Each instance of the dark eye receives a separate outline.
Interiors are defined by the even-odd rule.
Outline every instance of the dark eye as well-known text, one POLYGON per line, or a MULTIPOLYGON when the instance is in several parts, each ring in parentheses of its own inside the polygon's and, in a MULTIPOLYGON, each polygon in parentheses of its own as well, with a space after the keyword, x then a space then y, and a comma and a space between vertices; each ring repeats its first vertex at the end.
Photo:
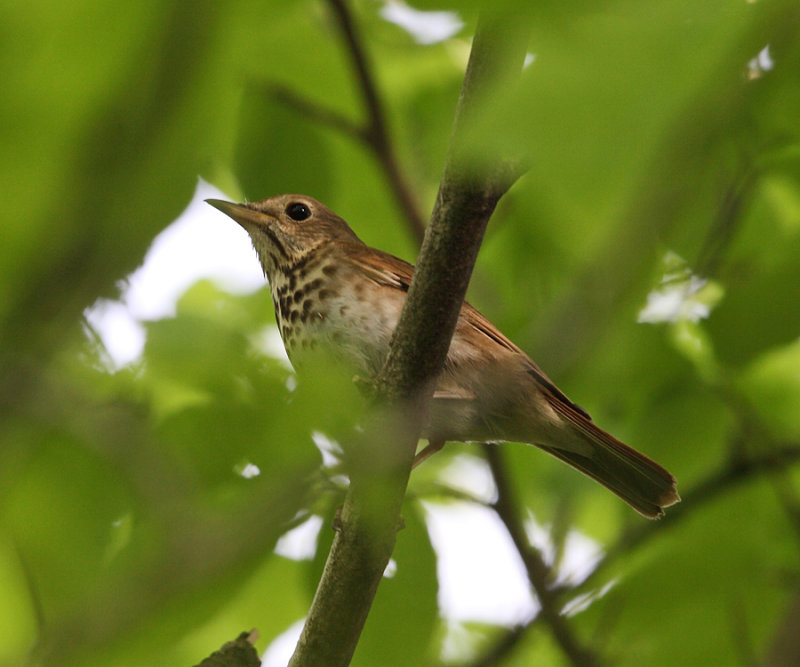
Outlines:
POLYGON ((303 221, 310 217, 311 213, 310 209, 303 203, 296 202, 288 205, 285 212, 295 221, 303 221))

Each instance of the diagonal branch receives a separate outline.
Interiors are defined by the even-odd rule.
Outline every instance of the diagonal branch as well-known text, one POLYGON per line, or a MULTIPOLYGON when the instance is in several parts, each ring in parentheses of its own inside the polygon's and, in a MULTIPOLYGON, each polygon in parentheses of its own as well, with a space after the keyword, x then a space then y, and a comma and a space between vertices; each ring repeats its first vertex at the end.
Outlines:
MULTIPOLYGON (((425 227, 421 210, 417 203, 415 195, 405 176, 399 167, 392 142, 375 130, 376 124, 364 125, 357 123, 342 113, 325 107, 299 94, 283 84, 274 83, 267 86, 268 93, 278 102, 310 120, 332 129, 363 144, 374 156, 379 166, 383 171, 392 192, 402 211, 412 233, 418 242, 423 238, 425 227)), ((384 127, 382 120, 378 127, 384 127)))
POLYGON ((665 529, 671 529, 684 518, 696 515, 701 505, 711 502, 733 487, 763 474, 770 474, 782 471, 800 462, 800 447, 796 444, 785 444, 772 451, 743 460, 733 461, 712 473, 685 495, 682 504, 674 508, 669 515, 670 521, 659 526, 651 524, 640 526, 624 534, 608 552, 606 556, 583 582, 571 591, 574 595, 590 590, 597 585, 598 578, 615 562, 657 535, 661 535, 665 529))
POLYGON ((388 129, 387 117, 373 77, 366 52, 350 11, 344 0, 328 0, 342 35, 346 50, 352 62, 367 117, 365 123, 359 123, 336 111, 325 107, 299 94, 283 84, 269 84, 268 91, 275 100, 309 119, 354 139, 371 151, 385 175, 393 195, 403 213, 413 235, 418 242, 422 240, 425 230, 425 221, 413 189, 399 165, 394 144, 388 129))
POLYGON ((384 369, 374 383, 382 406, 362 442, 355 443, 350 486, 341 513, 338 529, 311 608, 290 666, 311 665, 349 665, 381 577, 393 550, 396 530, 413 458, 434 383, 442 367, 484 231, 495 206, 511 183, 507 166, 501 159, 476 159, 464 150, 466 125, 470 122, 475 101, 485 95, 500 74, 521 71, 527 40, 517 24, 483 16, 479 20, 456 114, 450 147, 431 223, 427 229, 418 264, 384 369), (380 449, 370 444, 382 440, 380 449))
MULTIPOLYGON (((568 661, 573 665, 584 667, 600 664, 601 660, 597 655, 580 643, 562 612, 562 605, 559 599, 561 593, 553 587, 554 573, 544 560, 540 551, 531 545, 525 533, 523 523, 518 511, 518 505, 514 498, 502 459, 500 448, 492 445, 484 445, 484 452, 490 467, 497 489, 497 499, 494 505, 494 510, 505 526, 525 566, 526 572, 541 607, 540 616, 549 627, 555 639, 568 661)), ((511 635, 519 634, 523 631, 519 627, 511 635)))
MULTIPOLYGON (((599 581, 611 565, 675 525, 675 521, 697 513, 699 507, 714 500, 738 484, 746 482, 760 475, 780 473, 800 462, 800 446, 791 443, 778 446, 772 451, 748 459, 733 461, 714 472, 684 496, 682 504, 674 508, 669 515, 670 523, 654 524, 637 524, 635 528, 623 534, 587 578, 578 585, 567 590, 552 591, 551 595, 569 595, 572 599, 596 589, 599 581)), ((572 660, 570 639, 560 638, 544 612, 545 600, 539 597, 543 610, 541 614, 526 624, 509 629, 499 639, 495 645, 473 663, 473 667, 496 664, 499 658, 508 654, 534 627, 543 621, 549 625, 566 655, 572 660)), ((526 540, 515 537, 513 514, 507 512, 508 507, 515 508, 514 503, 500 502, 504 486, 504 472, 498 474, 496 465, 489 455, 489 460, 498 489, 498 500, 494 509, 506 526, 524 562, 529 578, 538 594, 539 589, 533 580, 540 577, 543 565, 540 555, 529 564, 529 546, 526 540)), ((541 579, 547 584, 549 574, 541 579)), ((487 456, 493 451, 489 447, 487 456)))
POLYGON ((308 120, 330 128, 370 147, 370 140, 367 130, 344 114, 332 109, 326 108, 299 94, 288 86, 278 83, 271 83, 266 86, 266 92, 276 101, 303 116, 308 120))
POLYGON ((367 56, 349 9, 344 0, 328 0, 337 20, 355 69, 360 89, 368 115, 369 130, 375 143, 390 144, 385 119, 385 114, 370 68, 367 56))
POLYGON ((365 140, 375 154, 387 177, 394 195, 418 241, 423 238, 425 227, 425 222, 411 187, 399 166, 394 146, 387 128, 386 115, 371 72, 368 59, 350 12, 344 0, 328 0, 338 23, 354 66, 368 118, 364 133, 365 140))
POLYGON ((376 384, 379 395, 391 398, 406 398, 435 381, 443 365, 487 223, 499 200, 520 174, 515 164, 498 155, 477 154, 470 144, 470 135, 480 101, 493 92, 498 81, 506 80, 509 72, 520 72, 528 36, 523 28, 501 19, 482 16, 478 24, 456 112, 453 134, 430 224, 422 245, 415 273, 386 364, 376 384))

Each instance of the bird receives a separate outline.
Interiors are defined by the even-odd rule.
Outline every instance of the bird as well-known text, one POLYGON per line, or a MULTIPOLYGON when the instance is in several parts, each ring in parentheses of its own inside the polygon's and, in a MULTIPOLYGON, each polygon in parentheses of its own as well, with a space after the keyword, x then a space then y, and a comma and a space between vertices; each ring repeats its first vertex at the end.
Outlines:
MULTIPOLYGON (((249 235, 271 290, 277 325, 287 353, 298 374, 313 350, 324 351, 354 370, 359 378, 374 378, 382 368, 414 271, 413 264, 365 244, 341 217, 312 197, 300 194, 284 194, 244 204, 211 198, 205 201, 237 222, 249 235)), ((680 501, 675 477, 662 466, 597 426, 587 412, 567 397, 531 358, 468 302, 463 302, 442 373, 438 379, 422 436, 430 444, 417 455, 417 463, 448 441, 475 442, 518 442, 530 444, 558 458, 606 487, 646 518, 660 518, 666 508, 680 501)))

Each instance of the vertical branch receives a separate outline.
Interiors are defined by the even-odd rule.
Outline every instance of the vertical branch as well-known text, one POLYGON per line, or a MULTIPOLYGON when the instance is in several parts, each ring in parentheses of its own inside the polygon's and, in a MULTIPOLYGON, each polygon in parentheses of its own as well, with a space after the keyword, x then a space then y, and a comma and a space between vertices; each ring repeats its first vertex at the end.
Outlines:
POLYGON ((492 95, 500 82, 509 82, 509 72, 518 77, 523 63, 528 32, 506 17, 482 16, 478 24, 456 112, 452 137, 431 221, 422 245, 406 305, 400 317, 386 364, 376 384, 379 395, 391 398, 406 398, 435 381, 443 365, 487 223, 497 203, 520 174, 517 165, 500 156, 483 153, 471 144, 477 107, 492 95))
POLYGON ((475 103, 489 92, 497 77, 521 70, 526 44, 516 23, 480 17, 454 122, 452 139, 432 220, 425 234, 418 265, 394 337, 386 365, 375 382, 375 390, 384 407, 361 443, 355 443, 362 456, 352 456, 351 483, 342 510, 338 529, 300 640, 289 664, 293 667, 309 665, 343 666, 349 664, 381 578, 395 544, 395 533, 415 450, 434 383, 442 367, 485 227, 499 199, 513 181, 513 173, 502 160, 472 157, 465 148, 467 127, 475 103), (368 441, 382 440, 379 446, 368 441))

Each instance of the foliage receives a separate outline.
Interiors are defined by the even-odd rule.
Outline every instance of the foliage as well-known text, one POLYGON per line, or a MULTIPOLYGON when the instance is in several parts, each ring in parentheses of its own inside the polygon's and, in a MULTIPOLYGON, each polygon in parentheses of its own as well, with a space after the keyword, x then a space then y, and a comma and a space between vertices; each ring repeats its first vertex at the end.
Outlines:
MULTIPOLYGON (((189 202, 199 174, 242 199, 293 191, 314 195, 344 216, 368 243, 413 260, 417 239, 380 152, 364 140, 363 88, 328 2, 31 2, 3 8, 5 93, 0 103, 5 222, 0 265, 0 574, 0 664, 195 664, 247 628, 258 627, 260 651, 307 612, 343 489, 322 473, 311 433, 346 437, 353 420, 345 388, 327 381, 293 390, 288 369, 252 344, 272 316, 268 293, 237 297, 201 283, 184 296, 174 317, 146 323, 147 345, 140 361, 114 370, 82 313, 100 297, 114 297, 153 239, 189 202), (278 537, 313 514, 324 517, 316 559, 295 561, 272 553, 278 537), (262 471, 252 480, 236 474, 249 461, 262 471)), ((800 181, 798 8, 788 0, 685 2, 529 3, 507 0, 503 6, 531 29, 532 63, 524 70, 520 92, 485 101, 473 139, 476 146, 526 157, 529 171, 504 198, 489 227, 469 297, 602 425, 671 468, 685 501, 658 523, 646 523, 606 491, 532 449, 510 443, 500 454, 517 511, 549 530, 549 549, 518 548, 558 575, 570 534, 582 533, 602 544, 602 558, 584 582, 561 579, 553 605, 589 599, 566 615, 566 632, 593 655, 622 664, 789 662, 780 639, 799 592, 797 460, 800 449, 800 306, 800 181)), ((521 628, 466 624, 456 629, 437 615, 435 558, 420 501, 463 501, 440 477, 456 453, 481 457, 480 448, 451 446, 413 474, 395 555, 397 573, 382 583, 354 664, 437 664, 444 644, 459 636, 458 664, 549 664, 570 655, 543 613, 521 628)), ((431 209, 479 3, 421 3, 422 9, 459 11, 465 27, 439 44, 423 45, 378 15, 382 4, 352 2, 397 161, 416 207, 431 209)))

